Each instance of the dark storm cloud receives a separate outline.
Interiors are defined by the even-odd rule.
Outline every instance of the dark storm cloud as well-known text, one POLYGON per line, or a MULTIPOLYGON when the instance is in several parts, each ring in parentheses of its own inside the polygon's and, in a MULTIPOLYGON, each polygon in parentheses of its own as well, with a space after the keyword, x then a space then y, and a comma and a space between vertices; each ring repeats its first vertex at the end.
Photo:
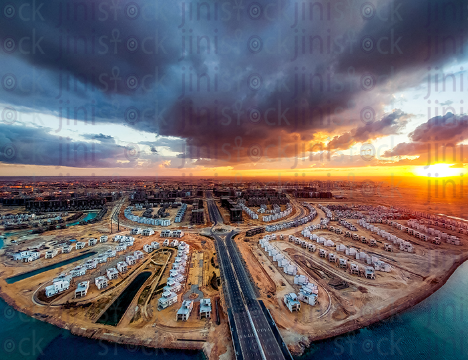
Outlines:
MULTIPOLYGON (((396 133, 400 130, 400 122, 387 118, 362 127, 362 110, 367 107, 378 114, 391 99, 392 89, 419 84, 426 68, 461 56, 453 53, 449 36, 456 36, 458 49, 465 41, 466 26, 458 20, 463 2, 454 0, 456 20, 444 21, 428 18, 428 2, 421 0, 398 2, 381 1, 373 3, 373 15, 365 12, 366 1, 271 2, 266 0, 242 3, 225 2, 141 1, 52 1, 31 3, 0 1, 0 7, 4 17, 0 23, 2 102, 23 111, 53 114, 57 117, 125 125, 138 130, 176 138, 143 143, 153 149, 161 145, 181 154, 178 158, 195 160, 199 165, 210 166, 297 157, 303 142, 314 141, 319 133, 329 134, 337 148, 343 149, 350 144, 396 133), (429 51, 428 35, 448 38, 432 55, 429 51), (6 10, 14 8, 13 16, 6 10)), ((113 166, 124 150, 98 134, 96 147, 103 160, 95 166, 113 166)), ((50 134, 50 144, 58 144, 62 126, 58 124, 43 124, 55 129, 55 138, 50 134)))

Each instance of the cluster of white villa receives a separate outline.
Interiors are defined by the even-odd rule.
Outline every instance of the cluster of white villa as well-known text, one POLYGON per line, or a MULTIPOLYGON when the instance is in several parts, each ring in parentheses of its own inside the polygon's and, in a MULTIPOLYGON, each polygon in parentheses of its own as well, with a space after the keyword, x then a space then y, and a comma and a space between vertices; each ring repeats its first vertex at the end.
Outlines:
MULTIPOLYGON (((401 227, 402 230, 415 237, 425 241, 430 241, 436 244, 440 244, 441 240, 445 240, 449 244, 460 246, 461 244, 460 239, 456 236, 445 233, 440 230, 428 227, 426 225, 422 224, 415 219, 411 219, 407 221, 408 227, 401 227)), ((465 229, 461 228, 464 234, 465 229)), ((451 227, 454 225, 449 225, 447 226, 451 227)))
MULTIPOLYGON (((367 229, 376 234, 380 236, 385 240, 393 242, 393 244, 398 246, 401 251, 412 253, 415 251, 411 243, 400 238, 395 235, 391 234, 386 231, 381 229, 374 225, 368 223, 363 219, 359 219, 358 224, 362 227, 367 229)), ((384 244, 386 251, 391 251, 394 249, 388 244, 384 244)), ((354 233, 353 237, 356 235, 354 233)))
MULTIPOLYGON (((51 297, 69 289, 71 280, 78 277, 84 276, 88 270, 96 269, 99 264, 105 263, 110 259, 116 257, 116 251, 110 249, 91 259, 86 260, 83 264, 77 266, 68 273, 62 273, 60 276, 53 280, 53 285, 47 286, 45 289, 45 293, 47 297, 51 297)), ((108 287, 110 281, 118 279, 119 273, 123 273, 127 272, 129 266, 135 265, 138 261, 144 257, 144 253, 138 250, 131 253, 127 254, 124 261, 117 262, 116 267, 107 268, 105 276, 98 276, 93 280, 98 290, 102 290, 108 287)), ((77 288, 75 290, 75 298, 86 297, 89 287, 89 281, 87 280, 77 284, 77 288)))
MULTIPOLYGON (((181 306, 176 314, 176 321, 184 321, 188 320, 193 309, 194 301, 192 300, 184 300, 181 306)), ((211 300, 208 298, 202 298, 200 301, 199 315, 200 319, 204 317, 209 318, 211 317, 211 313, 212 309, 211 304, 211 300)))
MULTIPOLYGON (((44 256, 45 259, 51 259, 61 253, 63 254, 69 253, 74 249, 80 250, 88 246, 93 246, 97 244, 98 240, 96 238, 92 238, 85 242, 79 242, 68 244, 59 244, 56 248, 47 250, 45 251, 44 256)), ((37 250, 26 250, 9 254, 13 260, 18 261, 27 262, 31 262, 37 260, 41 257, 41 252, 37 250)), ((107 242, 108 237, 104 235, 100 237, 99 243, 107 242)))
POLYGON ((243 203, 240 203, 239 201, 239 205, 246 214, 252 219, 257 220, 259 218, 258 214, 243 203))
POLYGON ((316 284, 309 282, 308 276, 302 275, 295 275, 294 280, 294 284, 302 286, 301 287, 298 294, 293 293, 289 293, 285 295, 283 299, 286 306, 289 310, 291 312, 300 310, 300 305, 299 301, 301 301, 312 306, 315 306, 317 302, 318 292, 318 287, 316 284))
POLYGON ((177 302, 177 294, 182 288, 182 282, 186 281, 184 275, 190 249, 190 246, 184 242, 180 242, 178 245, 178 251, 171 270, 170 271, 170 276, 167 280, 166 285, 163 289, 162 297, 158 301, 158 309, 160 310, 165 308, 177 302))
POLYGON ((162 230, 160 233, 160 237, 161 237, 180 238, 184 236, 184 232, 181 230, 162 230))
POLYGON ((292 211, 292 207, 290 203, 289 204, 288 202, 287 207, 284 211, 276 212, 272 214, 268 215, 262 217, 262 221, 265 222, 275 221, 281 219, 290 215, 292 211))
POLYGON ((136 227, 138 228, 133 228, 130 233, 132 234, 130 235, 140 235, 140 234, 144 236, 150 236, 154 234, 155 232, 152 228, 148 228, 144 229, 140 228, 136 227))
POLYGON ((172 223, 170 219, 164 219, 156 218, 158 219, 144 217, 135 215, 132 213, 133 207, 134 206, 128 206, 124 211, 124 215, 128 220, 139 223, 150 225, 164 226, 168 226, 172 223))
MULTIPOLYGON (((337 263, 340 268, 347 269, 349 259, 343 255, 362 261, 368 265, 372 265, 373 267, 366 267, 366 272, 368 269, 369 278, 375 278, 370 274, 371 268, 379 271, 390 272, 392 267, 375 256, 368 255, 364 251, 360 251, 352 247, 348 247, 343 244, 336 244, 332 241, 316 235, 317 234, 311 234, 309 238, 317 243, 327 247, 335 247, 336 254, 323 248, 319 248, 319 256, 326 259, 330 262, 337 263)), ((301 239, 292 235, 289 235, 289 241, 306 249, 311 252, 315 252, 318 247, 314 244, 301 239)), ((350 266, 354 264, 349 264, 350 266)))
POLYGON ((297 267, 289 262, 281 251, 268 241, 276 239, 276 234, 271 235, 267 235, 263 238, 259 240, 259 244, 272 259, 273 261, 278 263, 278 267, 282 268, 284 273, 290 275, 297 275, 297 267))
POLYGON ((175 223, 180 223, 182 220, 184 216, 187 209, 187 204, 185 203, 183 203, 178 211, 174 220, 175 223))
POLYGON ((295 220, 278 224, 272 225, 267 225, 264 229, 268 232, 272 232, 299 226, 309 222, 313 220, 317 215, 316 209, 311 205, 307 203, 303 203, 302 205, 307 208, 308 208, 309 212, 309 214, 297 220, 295 220))

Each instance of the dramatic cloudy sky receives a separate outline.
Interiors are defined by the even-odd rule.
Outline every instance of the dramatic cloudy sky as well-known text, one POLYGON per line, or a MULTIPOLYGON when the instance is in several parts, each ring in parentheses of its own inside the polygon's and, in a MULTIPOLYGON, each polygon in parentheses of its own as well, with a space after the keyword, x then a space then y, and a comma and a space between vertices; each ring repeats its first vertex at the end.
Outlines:
POLYGON ((280 174, 345 175, 411 174, 431 170, 430 164, 447 163, 454 173, 464 173, 468 154, 468 126, 464 101, 468 88, 468 7, 464 0, 358 1, 354 0, 300 1, 165 1, 85 0, 79 1, 0 1, 0 116, 0 170, 3 175, 215 175, 274 175, 280 174))

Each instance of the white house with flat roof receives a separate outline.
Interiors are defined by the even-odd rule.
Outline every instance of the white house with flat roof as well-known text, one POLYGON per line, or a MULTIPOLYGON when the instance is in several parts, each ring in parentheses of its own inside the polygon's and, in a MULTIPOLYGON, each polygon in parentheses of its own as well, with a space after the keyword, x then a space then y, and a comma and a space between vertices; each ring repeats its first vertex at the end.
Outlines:
POLYGON ((103 253, 101 254, 99 254, 97 258, 96 258, 99 264, 100 263, 106 263, 108 258, 107 254, 103 253))
POLYGON ((170 244, 171 247, 177 247, 179 245, 179 241, 174 239, 170 244))
POLYGON ((76 244, 76 248, 77 250, 82 249, 86 246, 86 243, 84 242, 77 242, 76 244))
POLYGON ((79 283, 78 283, 77 287, 75 290, 75 298, 81 298, 86 296, 89 288, 89 281, 84 281, 79 283))
POLYGON ((104 276, 100 276, 95 278, 95 284, 99 290, 101 290, 107 287, 108 287, 108 279, 104 276))
POLYGON ((143 258, 144 256, 143 252, 138 250, 136 251, 135 251, 133 256, 138 260, 143 258))
POLYGON ((90 259, 86 261, 85 265, 88 270, 94 269, 96 268, 98 263, 97 259, 93 258, 94 259, 90 259))
POLYGON ((165 239, 163 243, 163 246, 169 246, 169 242, 170 243, 169 239, 165 239))
POLYGON ((116 252, 117 251, 113 250, 110 249, 106 251, 105 254, 106 254, 108 258, 112 258, 116 256, 116 252))
POLYGON ((173 304, 176 303, 178 298, 176 293, 169 291, 165 291, 162 293, 162 297, 158 300, 158 310, 164 309, 173 304))
POLYGON ((104 243, 108 241, 108 236, 104 235, 103 234, 100 238, 100 243, 104 243))
POLYGON ((46 251, 45 256, 46 259, 50 259, 55 257, 58 253, 58 249, 54 249, 46 251))
POLYGON ((137 235, 142 233, 142 229, 140 228, 134 228, 131 230, 131 234, 133 235, 137 235))
POLYGON ((127 262, 128 266, 132 266, 132 265, 136 264, 136 258, 134 256, 130 255, 126 257, 126 264, 127 262))
POLYGON ((151 228, 147 228, 142 231, 142 235, 147 236, 153 235, 154 234, 154 230, 151 228))
POLYGON ((45 289, 45 293, 47 297, 51 297, 69 289, 70 283, 69 281, 65 280, 59 280, 61 281, 54 282, 53 285, 47 286, 45 289))
POLYGON ((153 251, 153 247, 149 244, 145 244, 143 247, 143 251, 146 251, 144 252, 149 253, 153 251))
POLYGON ((97 239, 95 238, 90 238, 88 241, 88 246, 93 246, 97 244, 97 239))
POLYGON ((62 247, 62 254, 69 253, 73 250, 73 245, 66 245, 62 247))
POLYGON ((167 284, 163 289, 165 291, 175 292, 176 293, 180 291, 182 287, 180 283, 173 280, 168 279, 167 284))
POLYGON ((108 268, 106 272, 107 276, 110 281, 118 278, 118 270, 115 268, 108 268))
POLYGON ((184 321, 188 320, 189 317, 193 308, 193 300, 184 300, 182 303, 182 305, 178 311, 177 312, 176 317, 176 321, 184 321))
POLYGON ((122 261, 120 262, 118 262, 116 266, 118 271, 121 273, 123 273, 127 271, 128 269, 128 264, 126 262, 122 261))
POLYGON ((53 279, 53 283, 60 281, 66 281, 71 282, 72 276, 66 273, 62 273, 57 277, 53 279))
POLYGON ((296 294, 294 293, 289 293, 284 296, 284 302, 287 307, 290 311, 291 312, 300 310, 300 303, 296 294))
POLYGON ((121 252, 126 250, 127 246, 126 244, 118 244, 120 245, 116 246, 115 250, 117 251, 115 252, 121 252))
POLYGON ((204 317, 209 318, 211 318, 211 313, 212 309, 211 300, 208 298, 204 298, 200 300, 200 309, 199 311, 200 319, 204 317))
POLYGON ((78 266, 76 267, 70 271, 70 274, 73 278, 85 275, 87 270, 88 269, 84 266, 78 266))
POLYGON ((151 245, 154 250, 156 250, 160 248, 160 243, 155 241, 151 242, 151 245))

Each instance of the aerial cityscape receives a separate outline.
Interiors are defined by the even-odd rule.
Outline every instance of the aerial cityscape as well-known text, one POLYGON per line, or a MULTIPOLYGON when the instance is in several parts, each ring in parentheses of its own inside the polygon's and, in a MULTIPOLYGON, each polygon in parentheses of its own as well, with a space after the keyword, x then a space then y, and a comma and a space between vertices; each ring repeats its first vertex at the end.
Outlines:
POLYGON ((468 357, 468 188, 468 118, 465 107, 468 29, 468 7, 464 0, 188 1, 138 0, 0 1, 0 340, 0 359, 103 359, 275 359, 463 359, 468 357))

